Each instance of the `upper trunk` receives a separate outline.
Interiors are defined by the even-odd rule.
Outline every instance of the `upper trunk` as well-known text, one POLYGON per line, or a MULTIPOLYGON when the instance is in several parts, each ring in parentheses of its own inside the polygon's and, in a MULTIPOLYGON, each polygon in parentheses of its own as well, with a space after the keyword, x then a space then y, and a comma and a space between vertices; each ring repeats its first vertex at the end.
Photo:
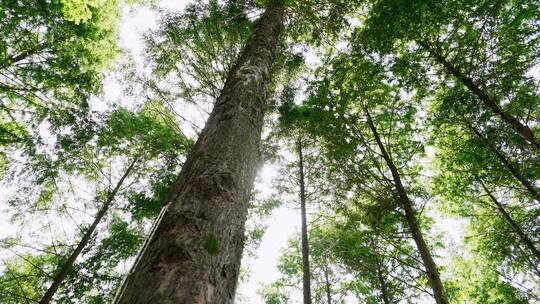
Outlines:
POLYGON ((309 259, 309 251, 308 236, 307 227, 306 204, 305 179, 304 170, 304 161, 302 141, 301 139, 298 139, 298 147, 299 163, 298 161, 299 169, 300 194, 301 210, 301 232, 302 254, 303 276, 303 304, 311 304, 311 279, 309 259))
POLYGON ((471 78, 465 75, 456 67, 452 64, 443 56, 434 50, 425 43, 419 42, 421 46, 425 48, 430 53, 432 57, 444 67, 447 73, 452 75, 457 79, 465 86, 488 108, 497 115, 522 138, 535 149, 540 151, 540 143, 530 128, 522 123, 516 118, 506 112, 500 107, 499 102, 482 89, 471 78))
POLYGON ((468 122, 464 121, 466 125, 489 149, 493 153, 503 166, 507 170, 511 173, 512 176, 518 180, 521 185, 525 188, 534 199, 540 202, 540 193, 534 185, 527 179, 525 177, 516 166, 514 166, 498 148, 494 145, 477 129, 468 122))
POLYGON ((527 247, 536 258, 540 262, 540 251, 535 245, 531 238, 527 235, 520 225, 515 221, 511 215, 502 204, 502 203, 498 201, 491 191, 480 181, 482 187, 490 199, 495 205, 496 208, 502 216, 507 223, 511 226, 514 231, 518 236, 522 243, 526 245, 527 247))
POLYGON ((426 269, 427 275, 434 294, 433 294, 437 304, 448 304, 448 302, 437 266, 432 256, 429 248, 423 237, 422 232, 418 223, 416 212, 411 201, 408 196, 402 181, 398 170, 391 158, 380 138, 379 134, 372 120, 368 110, 365 109, 368 125, 371 130, 383 157, 387 165, 391 172, 398 196, 398 199, 405 212, 405 217, 414 240, 423 262, 423 264, 426 269))
POLYGON ((128 304, 169 303, 225 304, 233 303, 243 248, 244 232, 247 210, 253 183, 260 160, 260 141, 267 90, 271 77, 271 70, 284 18, 283 5, 271 4, 259 20, 253 34, 229 74, 222 91, 207 122, 187 160, 171 193, 169 203, 158 222, 116 297, 115 302, 128 304))

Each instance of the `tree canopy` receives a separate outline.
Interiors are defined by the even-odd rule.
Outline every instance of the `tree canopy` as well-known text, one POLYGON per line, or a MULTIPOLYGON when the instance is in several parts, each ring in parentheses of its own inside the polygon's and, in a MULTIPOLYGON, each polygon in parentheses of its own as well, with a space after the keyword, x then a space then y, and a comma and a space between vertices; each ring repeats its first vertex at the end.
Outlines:
POLYGON ((0 260, 0 303, 146 303, 150 298, 161 302, 242 303, 242 290, 236 290, 258 266, 259 245, 267 243, 266 229, 285 224, 278 219, 284 209, 297 213, 297 229, 280 253, 273 278, 258 286, 259 303, 438 303, 535 303, 540 301, 540 4, 537 0, 494 1, 312 0, 192 0, 178 10, 166 9, 160 1, 108 0, 7 0, 0 3, 0 205, 0 260), (142 53, 123 48, 121 26, 139 10, 146 10, 155 24, 137 36, 142 53), (269 168, 277 174, 271 181, 260 175, 269 168))

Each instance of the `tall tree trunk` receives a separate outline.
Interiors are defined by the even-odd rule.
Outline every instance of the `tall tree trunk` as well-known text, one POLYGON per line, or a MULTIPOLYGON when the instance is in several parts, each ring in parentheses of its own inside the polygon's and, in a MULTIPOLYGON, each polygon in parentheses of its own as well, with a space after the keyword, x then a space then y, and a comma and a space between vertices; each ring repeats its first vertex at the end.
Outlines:
POLYGON ((299 172, 300 195, 301 215, 301 235, 302 255, 303 277, 303 304, 311 304, 311 278, 309 258, 309 248, 307 227, 306 204, 305 179, 304 170, 304 164, 303 145, 302 140, 300 137, 297 142, 299 161, 298 160, 299 172))
POLYGON ((127 304, 170 303, 222 304, 233 303, 243 248, 245 224, 253 182, 260 162, 260 140, 268 85, 271 80, 271 71, 284 19, 284 6, 273 0, 259 20, 251 37, 229 73, 223 89, 208 120, 186 162, 171 193, 168 205, 126 279, 118 291, 115 302, 127 304))
POLYGON ((444 67, 447 73, 453 76, 457 79, 464 85, 488 108, 497 115, 521 137, 536 150, 540 151, 540 143, 530 128, 522 123, 516 118, 504 111, 499 104, 499 102, 482 89, 471 78, 466 76, 443 56, 427 44, 423 42, 419 42, 420 45, 429 52, 432 57, 444 67))
POLYGON ((437 304, 448 304, 448 300, 446 295, 444 289, 437 266, 425 241, 417 220, 416 210, 414 210, 413 203, 409 198, 404 187, 398 170, 392 160, 380 138, 380 137, 367 108, 364 109, 368 124, 384 159, 391 172, 398 196, 399 201, 405 212, 405 217, 414 240, 423 262, 437 304))
POLYGON ((99 223, 110 208, 114 200, 116 195, 126 179, 130 174, 139 158, 135 158, 128 167, 111 192, 107 196, 105 201, 97 213, 93 222, 84 234, 78 245, 60 269, 54 278, 52 283, 42 298, 39 303, 44 304, 50 303, 54 295, 69 272, 72 268, 74 263, 84 248, 86 247, 99 223))
POLYGON ((466 125, 489 149, 493 153, 503 166, 505 168, 510 172, 529 193, 534 199, 540 202, 540 193, 534 185, 527 179, 523 175, 518 168, 515 167, 498 148, 491 143, 485 136, 468 121, 463 121, 466 125))
POLYGON ((510 225, 521 241, 531 252, 535 256, 538 261, 540 261, 540 250, 535 246, 533 242, 516 221, 512 217, 501 203, 497 199, 489 189, 485 185, 482 181, 479 181, 482 187, 490 199, 495 205, 500 214, 502 215, 506 222, 510 225))

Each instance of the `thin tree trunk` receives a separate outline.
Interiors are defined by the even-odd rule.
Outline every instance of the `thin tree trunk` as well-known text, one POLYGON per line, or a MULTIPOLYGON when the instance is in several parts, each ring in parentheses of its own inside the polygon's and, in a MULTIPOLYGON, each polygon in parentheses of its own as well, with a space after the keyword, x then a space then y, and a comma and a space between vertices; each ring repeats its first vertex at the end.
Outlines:
POLYGON ((376 272, 377 278, 379 282, 381 293, 382 298, 384 304, 391 304, 390 298, 389 297, 388 290, 384 275, 383 274, 383 268, 381 264, 379 259, 377 257, 377 270, 376 272))
POLYGON ((423 42, 418 43, 429 52, 432 57, 444 67, 447 73, 452 75, 464 85, 488 108, 497 115, 521 137, 535 149, 540 151, 540 143, 530 128, 508 113, 501 108, 497 100, 492 97, 475 83, 473 79, 465 75, 455 66, 446 60, 446 58, 434 50, 427 44, 423 42))
POLYGON ((301 235, 302 255, 303 277, 303 304, 311 304, 311 278, 309 258, 309 248, 307 227, 306 204, 305 182, 304 169, 304 157, 303 153, 302 138, 297 141, 299 161, 298 160, 299 172, 300 194, 301 212, 301 235))
POLYGON ((389 304, 391 303, 389 299, 387 287, 383 276, 382 275, 379 268, 377 274, 377 278, 378 278, 381 290, 381 293, 384 304, 389 304))
POLYGON ((325 289, 327 300, 327 304, 331 304, 332 302, 331 285, 329 277, 329 271, 327 261, 325 258, 324 274, 325 280, 325 289))
POLYGON ((391 172, 394 182, 400 203, 405 211, 405 217, 414 240, 416 244, 424 265, 426 269, 428 278, 433 291, 436 303, 441 304, 448 304, 448 302, 437 266, 425 241, 417 220, 416 212, 413 207, 413 203, 409 198, 403 185, 401 179, 399 172, 392 160, 381 140, 367 108, 366 107, 365 113, 369 127, 370 128, 385 161, 391 172))
POLYGON ((482 187, 490 199, 495 205, 498 211, 512 228, 517 235, 520 239, 533 254, 539 262, 540 260, 540 250, 535 246, 533 242, 520 226, 512 217, 506 210, 504 206, 499 202, 490 190, 486 187, 484 183, 480 181, 482 187))
POLYGON ((507 170, 514 176, 529 193, 534 199, 540 202, 540 193, 530 181, 526 179, 516 167, 504 156, 500 150, 496 147, 473 126, 469 122, 465 121, 464 122, 467 126, 489 149, 496 157, 507 170))
POLYGON ((107 196, 106 200, 98 211, 93 222, 84 234, 78 245, 60 269, 54 278, 52 283, 42 298, 39 303, 44 304, 50 303, 54 295, 66 277, 68 273, 72 268, 74 263, 84 248, 86 247, 99 223, 110 208, 114 200, 117 193, 123 184, 125 180, 130 174, 139 158, 135 158, 131 163, 117 183, 115 187, 107 196))
POLYGON ((284 19, 284 7, 273 0, 259 20, 254 32, 228 76, 223 89, 208 120, 186 162, 170 194, 169 203, 129 274, 117 293, 115 303, 132 304, 167 303, 226 304, 233 303, 243 248, 245 224, 253 182, 260 162, 260 141, 267 91, 271 78, 271 71, 284 19))

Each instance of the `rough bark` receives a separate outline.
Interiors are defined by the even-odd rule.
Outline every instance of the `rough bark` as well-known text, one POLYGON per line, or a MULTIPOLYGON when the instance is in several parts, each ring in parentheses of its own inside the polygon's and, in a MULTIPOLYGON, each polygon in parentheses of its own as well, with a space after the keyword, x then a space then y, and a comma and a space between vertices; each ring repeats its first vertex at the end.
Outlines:
POLYGON ((171 193, 169 202, 128 276, 116 296, 115 303, 136 304, 158 303, 163 304, 171 303, 222 304, 233 303, 243 248, 245 223, 253 183, 260 160, 260 141, 267 90, 271 77, 271 70, 284 20, 284 9, 282 5, 272 2, 259 20, 252 35, 228 76, 223 89, 208 120, 186 162, 171 193))
POLYGON ((446 295, 444 289, 437 266, 433 258, 429 248, 425 241, 417 219, 416 211, 413 206, 412 202, 409 198, 402 182, 400 173, 394 163, 386 149, 373 122, 368 110, 365 108, 365 113, 368 125, 374 137, 384 159, 392 175, 398 198, 401 205, 405 212, 405 217, 412 235, 413 239, 415 242, 427 273, 428 279, 432 288, 434 297, 437 304, 447 304, 449 303, 446 295))
POLYGON ((88 228, 79 242, 77 246, 55 276, 51 285, 41 299, 39 303, 44 304, 50 303, 54 295, 66 277, 78 257, 82 251, 88 244, 95 230, 104 216, 110 208, 119 190, 122 186, 125 180, 129 175, 133 169, 136 163, 139 159, 137 158, 133 160, 117 183, 113 190, 108 194, 103 204, 97 213, 92 224, 88 228))
POLYGON ((498 148, 491 143, 482 133, 468 122, 464 122, 467 126, 481 141, 495 156, 499 161, 511 174, 529 193, 534 199, 540 202, 540 193, 534 185, 527 179, 523 175, 518 168, 515 167, 498 148))
POLYGON ((311 304, 311 278, 309 258, 309 248, 307 227, 306 204, 305 179, 304 168, 304 160, 302 140, 300 138, 297 143, 299 160, 298 162, 299 170, 300 197, 301 209, 301 236, 303 276, 303 304, 311 304))
POLYGON ((484 90, 471 78, 465 75, 442 55, 431 48, 428 44, 420 42, 420 45, 428 51, 432 57, 444 67, 447 73, 453 76, 469 89, 484 105, 497 115, 522 138, 536 150, 540 151, 540 143, 530 128, 522 123, 518 119, 503 110, 497 100, 491 96, 484 90))
POLYGON ((480 182, 482 187, 490 199, 495 205, 496 208, 508 224, 510 225, 521 241, 531 252, 535 256, 538 261, 540 261, 540 250, 536 247, 534 243, 529 237, 523 230, 520 225, 516 222, 510 214, 505 208, 497 199, 490 190, 486 187, 484 183, 480 182))

